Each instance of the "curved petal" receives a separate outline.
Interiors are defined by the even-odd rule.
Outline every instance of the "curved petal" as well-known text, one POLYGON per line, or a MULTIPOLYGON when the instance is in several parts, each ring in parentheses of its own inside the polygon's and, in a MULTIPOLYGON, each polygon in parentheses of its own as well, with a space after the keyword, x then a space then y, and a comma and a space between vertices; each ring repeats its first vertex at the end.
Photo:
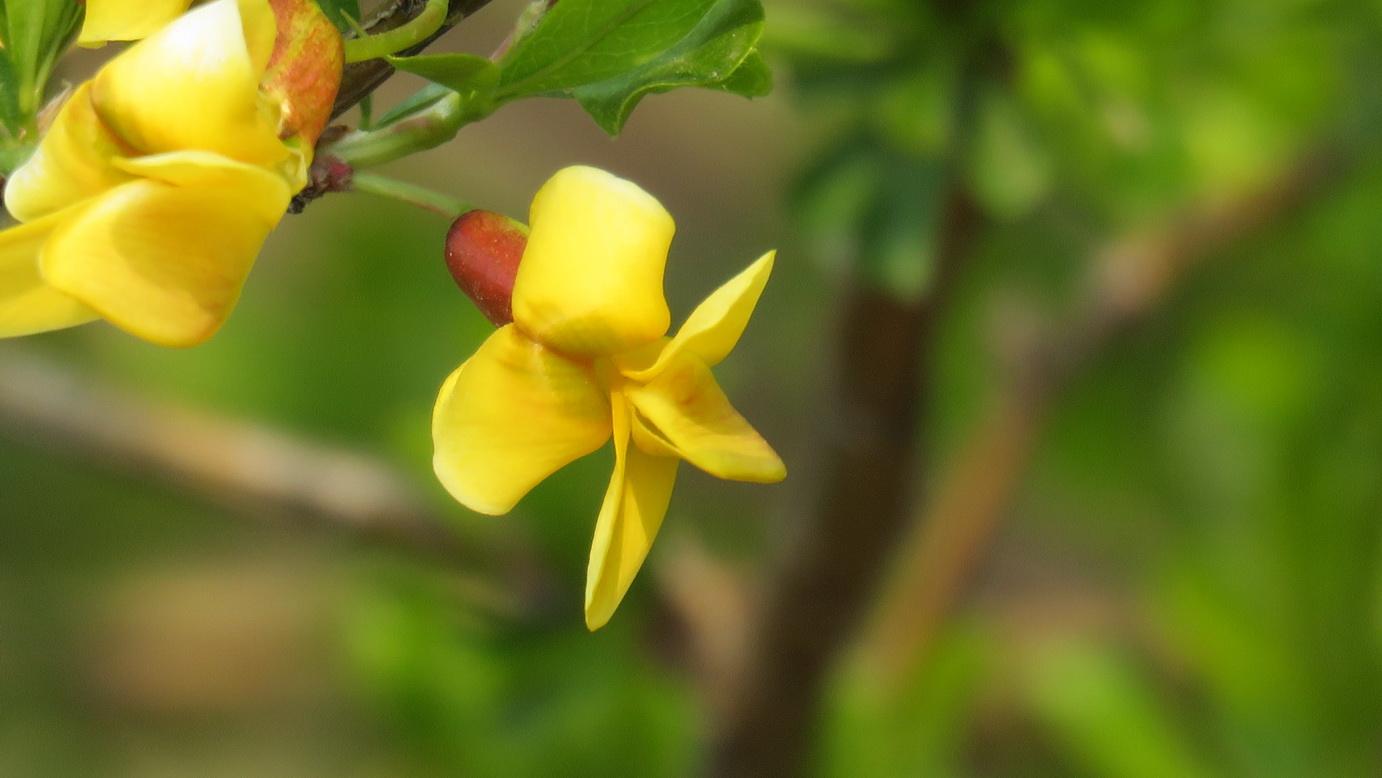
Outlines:
POLYGON ((632 183, 595 168, 577 166, 558 171, 535 196, 530 213, 531 230, 514 285, 513 310, 516 323, 537 340, 565 352, 580 355, 610 355, 657 339, 666 333, 670 319, 662 288, 664 266, 675 228, 672 218, 653 197, 632 183))
POLYGON ((266 183, 277 180, 267 173, 249 168, 236 181, 215 187, 179 187, 152 180, 140 180, 125 184, 96 199, 79 217, 59 224, 41 259, 42 275, 51 285, 89 305, 114 324, 139 337, 161 345, 190 347, 207 339, 220 327, 238 298, 241 287, 275 219, 264 217, 268 210, 281 214, 288 201, 287 188, 279 182, 276 192, 266 183), (266 192, 272 192, 277 204, 271 209, 263 207, 266 192))
POLYGON ((672 361, 656 378, 646 384, 631 384, 625 390, 635 409, 648 424, 648 431, 676 450, 681 457, 710 474, 723 479, 768 483, 780 481, 786 476, 785 466, 771 447, 731 405, 706 366, 694 357, 682 356, 672 361))
POLYGON ((79 325, 98 318, 97 314, 85 305, 49 286, 42 278, 39 271, 39 257, 57 222, 70 214, 58 214, 41 220, 0 231, 0 338, 20 336, 79 325))
POLYGON ((279 110, 259 92, 259 82, 272 47, 275 20, 266 0, 215 0, 188 13, 110 61, 92 80, 92 100, 96 111, 124 142, 146 154, 196 149, 219 153, 246 162, 266 166, 278 163, 288 155, 278 136, 279 110))
POLYGON ((145 38, 180 15, 189 7, 191 0, 86 0, 86 13, 78 41, 83 46, 97 45, 110 41, 130 41, 145 38))
POLYGON ((434 469, 443 486, 463 505, 478 512, 494 515, 506 513, 535 485, 566 464, 601 447, 609 437, 611 428, 609 404, 589 368, 552 352, 508 325, 492 334, 477 352, 449 377, 439 395, 433 417, 434 469))
POLYGON ((130 176, 113 166, 114 160, 128 151, 101 120, 92 106, 89 83, 77 88, 64 104, 34 153, 7 181, 4 191, 5 206, 19 221, 30 221, 55 212, 99 194, 129 180, 130 176))
POLYGON ((136 176, 191 189, 227 189, 242 192, 244 207, 275 226, 283 217, 293 193, 302 189, 298 181, 287 181, 268 170, 205 151, 183 151, 127 159, 121 158, 114 160, 114 165, 120 170, 136 176))
POLYGON ((585 607, 586 625, 593 632, 609 621, 642 565, 663 522, 674 486, 678 462, 676 458, 655 456, 629 445, 631 415, 625 400, 617 393, 612 398, 614 412, 615 468, 596 524, 587 576, 585 607))
POLYGON ((718 364, 731 352, 743 333, 771 273, 776 252, 770 251, 706 298, 693 312, 682 327, 661 352, 651 366, 640 370, 625 370, 624 375, 632 380, 646 382, 665 369, 670 362, 683 352, 694 356, 708 366, 718 364))

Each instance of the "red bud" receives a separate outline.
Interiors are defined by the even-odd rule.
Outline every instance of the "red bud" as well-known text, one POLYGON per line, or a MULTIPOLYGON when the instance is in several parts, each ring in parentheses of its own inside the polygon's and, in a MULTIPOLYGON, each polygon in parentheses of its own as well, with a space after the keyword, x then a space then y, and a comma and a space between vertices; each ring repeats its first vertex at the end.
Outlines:
POLYGON ((526 244, 529 231, 526 225, 502 215, 488 211, 474 210, 464 214, 455 221, 447 236, 445 257, 448 267, 458 286, 466 293, 485 316, 499 327, 512 321, 511 301, 515 278, 526 244))
POLYGON ((278 34, 262 85, 266 93, 278 99, 283 107, 281 137, 302 136, 309 144, 315 144, 329 120, 342 75, 344 57, 342 37, 314 0, 269 0, 276 17, 278 34))

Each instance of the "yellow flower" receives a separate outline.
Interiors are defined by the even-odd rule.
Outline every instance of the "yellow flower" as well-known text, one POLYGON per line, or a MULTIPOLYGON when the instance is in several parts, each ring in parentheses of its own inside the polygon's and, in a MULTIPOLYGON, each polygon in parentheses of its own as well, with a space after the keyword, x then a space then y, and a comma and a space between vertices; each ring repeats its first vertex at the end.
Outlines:
POLYGON ((720 478, 769 483, 785 478, 785 466, 769 445, 731 405, 709 371, 736 345, 770 274, 775 254, 771 251, 699 304, 674 338, 666 339, 670 316, 662 291, 663 272, 675 225, 657 200, 634 184, 590 167, 571 167, 559 172, 535 195, 530 214, 531 230, 512 290, 513 323, 501 327, 443 384, 433 416, 434 469, 446 489, 465 506, 488 515, 506 513, 535 485, 562 466, 601 447, 613 435, 616 464, 595 528, 585 594, 585 621, 592 631, 608 622, 644 560, 666 513, 680 459, 720 478))
POLYGON ((109 41, 132 41, 147 37, 182 14, 189 6, 192 0, 86 0, 85 16, 78 40, 82 46, 97 46, 109 41))
POLYGON ((275 16, 267 0, 215 0, 187 13, 119 55, 73 92, 31 158, 7 182, 4 205, 23 224, 0 232, 0 338, 73 326, 101 317, 132 334, 161 345, 190 346, 210 338, 227 317, 266 236, 282 218, 293 194, 305 185, 313 140, 300 135, 284 141, 286 104, 263 89, 277 33, 275 16))

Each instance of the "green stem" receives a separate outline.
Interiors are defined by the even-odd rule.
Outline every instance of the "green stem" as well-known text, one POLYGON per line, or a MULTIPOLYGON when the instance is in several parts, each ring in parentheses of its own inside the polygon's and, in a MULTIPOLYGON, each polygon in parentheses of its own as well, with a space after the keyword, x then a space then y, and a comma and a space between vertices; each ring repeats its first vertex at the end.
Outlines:
POLYGON ((438 146, 451 140, 465 123, 473 119, 466 110, 461 94, 451 93, 418 114, 374 130, 352 132, 322 151, 342 159, 356 169, 375 166, 438 146))
POLYGON ((351 190, 386 197, 434 212, 453 220, 473 208, 457 198, 419 186, 376 174, 366 173, 357 173, 352 177, 351 190))
POLYGON ((386 57, 421 43, 440 29, 445 21, 448 9, 448 0, 428 0, 426 7, 419 15, 405 24, 389 31, 344 41, 345 62, 349 64, 386 57))

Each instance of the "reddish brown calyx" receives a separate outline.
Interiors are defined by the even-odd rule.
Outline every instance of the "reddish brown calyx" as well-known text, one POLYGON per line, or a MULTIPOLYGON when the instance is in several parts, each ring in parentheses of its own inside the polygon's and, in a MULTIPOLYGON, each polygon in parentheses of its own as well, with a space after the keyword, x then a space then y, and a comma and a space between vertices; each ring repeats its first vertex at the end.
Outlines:
POLYGON ((515 278, 525 249, 529 231, 526 225, 503 215, 475 209, 460 216, 453 224, 447 236, 445 256, 448 268, 461 290, 466 293, 485 316, 498 327, 513 321, 511 304, 515 278))
POLYGON ((310 144, 315 143, 328 123, 342 76, 344 61, 343 41, 339 32, 313 0, 269 0, 278 25, 275 44, 262 84, 263 91, 278 100, 282 107, 280 134, 284 139, 300 136, 310 144))

